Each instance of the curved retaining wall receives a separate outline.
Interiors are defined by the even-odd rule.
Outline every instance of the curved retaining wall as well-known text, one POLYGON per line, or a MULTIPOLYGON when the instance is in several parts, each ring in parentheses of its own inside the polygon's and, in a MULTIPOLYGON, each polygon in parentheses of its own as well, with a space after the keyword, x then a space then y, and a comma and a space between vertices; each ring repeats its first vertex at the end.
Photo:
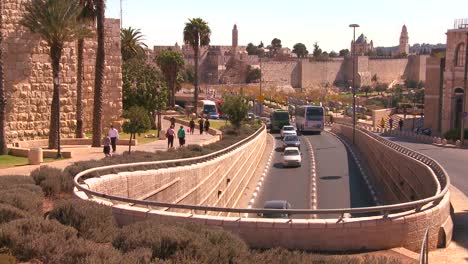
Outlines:
MULTIPOLYGON (((162 222, 191 222, 212 226, 218 226, 237 234, 253 248, 269 248, 279 246, 292 249, 330 251, 387 249, 402 246, 414 251, 419 251, 425 230, 429 227, 429 240, 430 248, 433 249, 437 246, 447 246, 451 239, 453 226, 450 214, 449 194, 447 193, 440 202, 427 204, 418 211, 413 210, 391 214, 386 217, 379 216, 337 219, 272 219, 236 217, 229 217, 188 213, 169 212, 150 208, 139 208, 126 204, 113 205, 113 212, 118 222, 123 225, 147 219, 156 219, 162 222)), ((399 190, 394 196, 406 198, 405 194, 411 193, 414 187, 423 194, 415 194, 424 197, 437 193, 437 188, 430 170, 421 166, 420 162, 414 159, 399 157, 398 153, 388 154, 389 150, 381 143, 373 142, 373 138, 361 131, 357 131, 360 144, 373 146, 389 157, 397 157, 401 165, 412 169, 414 165, 421 169, 422 173, 411 174, 400 174, 401 177, 412 177, 417 174, 417 179, 422 180, 424 186, 410 186, 415 179, 404 179, 408 186, 399 190)), ((258 146, 260 141, 264 141, 265 134, 263 134, 253 141, 251 145, 258 146)), ((335 131, 345 135, 349 132, 341 126, 336 126, 335 131)), ((362 152, 372 148, 361 148, 362 152)), ((82 198, 87 198, 82 194, 76 193, 82 198)), ((407 156, 401 152, 399 156, 407 156)), ((222 177, 219 182, 224 182, 222 177)), ((209 192, 209 188, 205 189, 209 192)))
MULTIPOLYGON (((191 165, 151 170, 143 170, 104 175, 97 178, 91 178, 84 181, 90 190, 106 194, 135 199, 147 199, 161 202, 224 207, 233 207, 238 206, 238 201, 252 178, 266 146, 266 129, 260 134, 242 146, 222 156, 204 162, 191 165)), ((102 200, 94 198, 101 202, 102 200)))

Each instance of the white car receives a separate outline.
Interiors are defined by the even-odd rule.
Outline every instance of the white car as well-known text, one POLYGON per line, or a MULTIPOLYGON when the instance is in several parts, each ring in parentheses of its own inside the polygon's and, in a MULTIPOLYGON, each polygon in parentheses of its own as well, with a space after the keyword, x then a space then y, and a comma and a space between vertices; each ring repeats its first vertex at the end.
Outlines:
POLYGON ((281 138, 283 138, 287 135, 296 135, 297 137, 297 133, 295 127, 290 125, 286 125, 281 129, 280 134, 281 138))
POLYGON ((296 166, 300 167, 301 165, 301 154, 300 150, 296 147, 286 147, 283 153, 283 163, 284 167, 296 166))

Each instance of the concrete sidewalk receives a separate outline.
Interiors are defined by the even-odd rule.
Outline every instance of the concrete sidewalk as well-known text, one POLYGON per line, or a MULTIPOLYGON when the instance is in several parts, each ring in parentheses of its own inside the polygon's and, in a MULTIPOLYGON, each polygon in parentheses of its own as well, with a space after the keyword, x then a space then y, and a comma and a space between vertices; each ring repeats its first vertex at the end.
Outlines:
POLYGON ((446 249, 440 249, 430 252, 429 257, 430 263, 452 264, 468 263, 468 173, 468 150, 455 148, 442 148, 429 144, 420 143, 413 140, 393 137, 385 137, 388 139, 433 158, 441 164, 447 172, 451 180, 450 193, 450 200, 454 210, 453 218, 454 226, 452 243, 446 249))
MULTIPOLYGON (((95 148, 88 146, 63 146, 63 150, 73 150, 72 158, 63 160, 46 163, 39 165, 33 165, 19 166, 10 168, 0 169, 0 176, 7 175, 29 175, 31 171, 42 166, 49 166, 63 169, 64 168, 75 162, 89 160, 98 160, 104 158, 103 147, 95 148)), ((157 140, 147 144, 132 146, 131 151, 142 151, 153 152, 159 150, 167 150, 167 140, 157 140)), ((199 130, 196 129, 194 134, 187 133, 186 138, 186 145, 193 144, 206 144, 215 141, 215 137, 206 133, 200 136, 199 130)), ((128 151, 128 146, 118 144, 116 154, 121 154, 128 151)), ((166 120, 163 120, 163 128, 169 127, 170 122, 166 120)), ((174 148, 179 146, 178 140, 174 139, 174 148)), ((176 124, 176 128, 180 127, 180 124, 176 124)))

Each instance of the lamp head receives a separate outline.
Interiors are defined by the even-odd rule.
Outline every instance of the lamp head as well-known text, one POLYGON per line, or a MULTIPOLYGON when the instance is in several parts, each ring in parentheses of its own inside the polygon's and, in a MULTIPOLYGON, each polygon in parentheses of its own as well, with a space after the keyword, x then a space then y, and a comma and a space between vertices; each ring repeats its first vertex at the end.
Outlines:
POLYGON ((361 27, 357 24, 350 24, 349 27, 356 28, 357 27, 361 27))

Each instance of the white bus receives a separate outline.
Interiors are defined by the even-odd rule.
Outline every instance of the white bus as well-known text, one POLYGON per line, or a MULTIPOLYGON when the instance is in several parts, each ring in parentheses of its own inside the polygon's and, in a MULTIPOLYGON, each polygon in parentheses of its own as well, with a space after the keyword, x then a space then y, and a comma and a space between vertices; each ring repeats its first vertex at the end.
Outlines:
POLYGON ((303 132, 303 131, 318 132, 319 134, 324 130, 325 112, 324 108, 321 106, 316 106, 307 105, 301 106, 296 107, 295 112, 295 118, 296 126, 297 130, 303 132))

